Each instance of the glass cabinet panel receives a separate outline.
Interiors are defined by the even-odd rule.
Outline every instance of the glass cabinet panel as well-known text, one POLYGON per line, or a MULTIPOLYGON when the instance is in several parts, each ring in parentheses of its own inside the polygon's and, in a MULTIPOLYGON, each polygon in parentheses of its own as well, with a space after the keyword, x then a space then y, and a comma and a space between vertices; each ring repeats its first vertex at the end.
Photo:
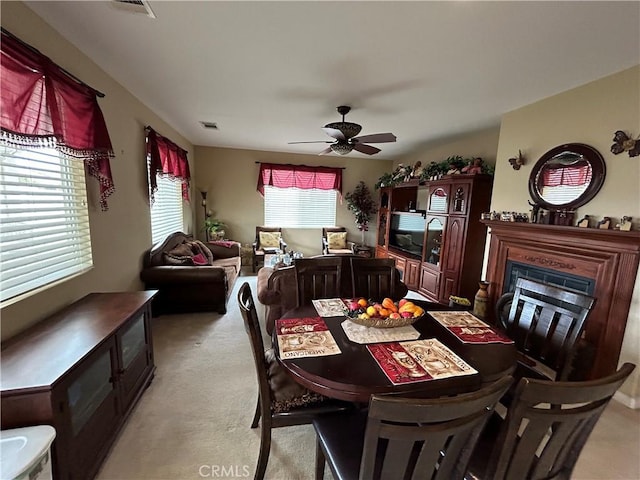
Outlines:
POLYGON ((443 224, 438 218, 433 218, 428 221, 426 228, 426 238, 425 261, 436 266, 440 264, 441 247, 442 242, 443 224))
POLYGON ((136 357, 145 347, 146 342, 145 335, 145 330, 144 315, 140 315, 138 319, 134 320, 125 333, 121 336, 121 343, 123 367, 125 370, 136 357))
POLYGON ((387 214, 383 212, 380 212, 378 220, 378 233, 377 237, 379 246, 386 246, 387 238, 386 240, 387 226, 387 214))
POLYGON ((72 430, 74 437, 78 433, 112 391, 114 387, 110 380, 112 371, 111 364, 111 349, 107 349, 95 359, 89 367, 69 386, 67 391, 72 430))
POLYGON ((429 201, 429 210, 435 212, 440 212, 447 213, 447 193, 445 189, 438 187, 430 194, 429 201))

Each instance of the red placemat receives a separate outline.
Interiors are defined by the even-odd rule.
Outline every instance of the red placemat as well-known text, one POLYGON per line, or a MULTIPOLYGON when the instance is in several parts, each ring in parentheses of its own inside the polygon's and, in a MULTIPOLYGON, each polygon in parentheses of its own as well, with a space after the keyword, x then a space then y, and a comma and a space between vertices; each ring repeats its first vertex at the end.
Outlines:
POLYGON ((488 343, 494 343, 513 344, 513 341, 502 333, 498 332, 482 321, 467 311, 429 311, 428 314, 450 331, 459 339, 465 343, 475 343, 479 344, 488 343))

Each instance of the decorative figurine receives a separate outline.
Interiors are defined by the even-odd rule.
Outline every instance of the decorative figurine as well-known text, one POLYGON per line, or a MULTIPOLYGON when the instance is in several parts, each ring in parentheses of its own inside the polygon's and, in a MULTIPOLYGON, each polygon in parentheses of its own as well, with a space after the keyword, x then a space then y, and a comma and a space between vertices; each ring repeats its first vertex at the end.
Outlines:
POLYGON ((621 231, 630 231, 632 226, 632 217, 628 216, 623 216, 620 223, 616 225, 616 229, 617 229, 621 231))
POLYGON ((539 213, 541 206, 535 203, 528 201, 528 204, 532 207, 531 212, 531 223, 541 223, 539 222, 538 221, 539 217, 539 213))
POLYGON ((482 169, 483 159, 479 157, 475 157, 472 161, 472 164, 466 166, 462 168, 462 173, 469 174, 480 174, 482 173, 482 169))
POLYGON ((600 229, 610 229, 611 219, 612 218, 604 216, 602 220, 597 223, 597 228, 600 229))
POLYGON ((577 226, 583 228, 589 228, 590 226, 590 219, 589 215, 585 215, 582 219, 577 222, 577 226))
POLYGON ((422 176, 423 170, 421 161, 417 161, 414 166, 411 173, 411 177, 414 178, 419 178, 422 176))

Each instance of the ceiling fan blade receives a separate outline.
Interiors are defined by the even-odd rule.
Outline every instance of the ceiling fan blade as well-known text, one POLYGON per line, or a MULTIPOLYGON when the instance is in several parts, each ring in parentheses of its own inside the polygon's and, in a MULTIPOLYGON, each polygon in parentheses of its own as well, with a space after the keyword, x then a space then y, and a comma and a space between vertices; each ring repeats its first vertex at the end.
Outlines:
POLYGON ((321 152, 317 154, 320 155, 325 155, 331 153, 332 151, 331 147, 328 147, 321 152))
POLYGON ((359 143, 355 143, 353 146, 354 149, 360 152, 365 154, 372 155, 377 153, 381 151, 381 150, 377 148, 370 145, 359 143))
POLYGON ((367 142, 368 143, 385 143, 396 142, 396 136, 391 133, 376 133, 378 134, 362 135, 364 136, 355 137, 351 140, 356 140, 363 143, 367 142))
POLYGON ((323 131, 328 135, 333 138, 339 140, 346 140, 346 138, 344 134, 339 130, 334 128, 322 127, 323 131))
POLYGON ((322 140, 324 141, 304 141, 292 142, 288 142, 288 144, 300 144, 317 143, 334 143, 330 141, 326 141, 322 140))

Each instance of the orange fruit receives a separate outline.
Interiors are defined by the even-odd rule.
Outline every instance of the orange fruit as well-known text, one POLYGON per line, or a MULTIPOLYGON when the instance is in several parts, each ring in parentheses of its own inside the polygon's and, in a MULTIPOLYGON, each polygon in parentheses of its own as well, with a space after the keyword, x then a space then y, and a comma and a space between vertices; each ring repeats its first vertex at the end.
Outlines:
POLYGON ((368 302, 365 298, 361 298, 357 300, 358 305, 359 305, 364 308, 368 306, 368 302))

